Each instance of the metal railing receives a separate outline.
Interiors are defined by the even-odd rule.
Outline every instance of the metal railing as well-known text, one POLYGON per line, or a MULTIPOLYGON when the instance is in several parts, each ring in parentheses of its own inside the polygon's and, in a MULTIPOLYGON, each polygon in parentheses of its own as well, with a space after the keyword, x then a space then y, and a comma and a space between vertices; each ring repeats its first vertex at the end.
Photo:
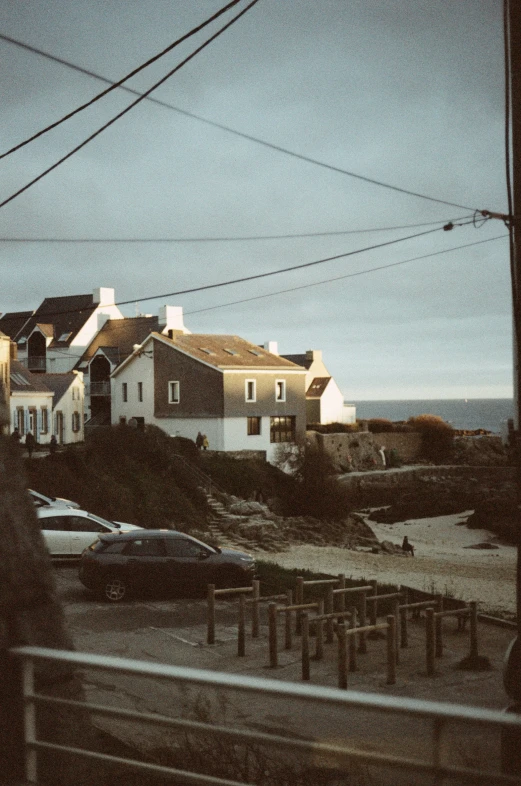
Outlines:
MULTIPOLYGON (((387 775, 396 784, 396 771, 404 772, 404 783, 432 783, 422 777, 434 778, 436 784, 451 782, 488 786, 495 784, 521 784, 521 774, 511 775, 465 762, 463 766, 448 760, 447 727, 455 723, 458 731, 452 734, 449 741, 480 730, 479 746, 490 742, 492 731, 521 735, 521 717, 485 709, 349 691, 171 666, 119 658, 35 647, 18 647, 10 650, 10 654, 21 662, 24 708, 24 736, 25 778, 30 783, 38 783, 38 752, 43 751, 87 759, 92 762, 169 776, 176 782, 237 786, 251 782, 240 778, 231 780, 227 776, 197 773, 190 769, 110 755, 57 742, 43 741, 37 734, 37 711, 39 707, 76 708, 84 715, 86 709, 93 715, 121 720, 125 725, 127 740, 130 721, 196 736, 215 745, 246 746, 267 746, 284 762, 293 755, 297 761, 326 762, 335 774, 349 773, 351 768, 362 765, 372 771, 384 772, 384 779, 370 782, 388 783, 387 775), (298 729, 294 736, 285 728, 283 735, 259 730, 259 723, 253 728, 240 728, 236 725, 209 722, 207 718, 196 720, 49 696, 37 691, 34 678, 35 666, 42 661, 52 661, 76 667, 101 671, 107 674, 160 679, 184 691, 201 687, 206 695, 213 689, 238 692, 248 697, 248 707, 254 701, 281 702, 283 716, 294 710, 298 729), (392 753, 379 750, 379 734, 390 714, 397 717, 391 728, 393 737, 392 753), (340 714, 341 735, 320 728, 335 712, 340 714), (365 712, 377 713, 370 724, 356 726, 357 718, 365 712), (417 729, 424 721, 431 733, 420 739, 417 729), (308 716, 299 711, 304 702, 308 704, 308 716), (373 735, 371 740, 364 739, 361 730, 373 735), (306 718, 312 731, 306 736, 306 718), (407 732, 407 724, 412 725, 413 733, 407 732)), ((170 711, 176 712, 176 702, 167 702, 170 711)))
POLYGON ((110 380, 105 380, 103 381, 96 381, 88 383, 85 387, 85 391, 86 395, 95 396, 111 396, 111 385, 110 380))
POLYGON ((193 477, 208 494, 212 494, 216 491, 222 493, 222 489, 214 482, 212 478, 197 467, 180 454, 174 452, 173 457, 176 461, 181 462, 187 470, 191 473, 193 477))
POLYGON ((47 365, 47 360, 46 356, 29 356, 24 358, 19 358, 20 362, 30 371, 36 371, 45 372, 47 365))

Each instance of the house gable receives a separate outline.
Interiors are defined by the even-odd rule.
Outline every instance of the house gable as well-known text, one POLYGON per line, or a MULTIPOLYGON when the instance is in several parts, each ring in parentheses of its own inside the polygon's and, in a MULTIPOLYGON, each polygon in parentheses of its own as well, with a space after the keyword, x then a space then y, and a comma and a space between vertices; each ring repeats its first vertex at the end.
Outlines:
POLYGON ((222 417, 224 409, 223 381, 221 372, 181 351, 177 350, 172 341, 165 342, 154 337, 153 345, 154 357, 154 415, 159 418, 222 417), (169 382, 179 382, 179 402, 175 403, 169 399, 169 382))

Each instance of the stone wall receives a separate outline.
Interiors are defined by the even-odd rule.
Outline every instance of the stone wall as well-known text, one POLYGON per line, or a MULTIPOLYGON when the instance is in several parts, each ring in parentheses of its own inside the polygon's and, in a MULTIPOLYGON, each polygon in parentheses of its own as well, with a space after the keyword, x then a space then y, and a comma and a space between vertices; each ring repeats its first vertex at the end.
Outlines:
POLYGON ((382 446, 388 451, 394 449, 402 462, 410 462, 418 459, 421 445, 421 435, 416 432, 397 433, 391 432, 376 434, 367 431, 324 434, 312 431, 307 431, 307 438, 314 441, 330 454, 338 471, 363 470, 374 469, 382 466, 382 460, 379 451, 382 446))

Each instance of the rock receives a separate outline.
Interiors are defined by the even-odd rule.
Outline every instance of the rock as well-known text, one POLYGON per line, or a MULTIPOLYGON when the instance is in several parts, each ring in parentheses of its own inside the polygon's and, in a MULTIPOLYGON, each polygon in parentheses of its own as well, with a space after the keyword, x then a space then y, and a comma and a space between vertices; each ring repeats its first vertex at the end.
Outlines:
POLYGON ((465 546, 464 548, 469 549, 493 550, 497 550, 499 547, 489 542, 482 542, 477 544, 465 546))
POLYGON ((253 515, 265 517, 271 517, 272 515, 268 508, 259 502, 242 500, 231 504, 229 508, 230 513, 240 515, 253 515))

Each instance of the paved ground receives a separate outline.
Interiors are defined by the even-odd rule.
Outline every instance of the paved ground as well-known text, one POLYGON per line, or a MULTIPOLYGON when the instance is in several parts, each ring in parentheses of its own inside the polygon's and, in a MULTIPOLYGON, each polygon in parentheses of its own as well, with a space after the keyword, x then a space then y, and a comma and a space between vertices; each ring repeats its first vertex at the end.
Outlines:
MULTIPOLYGON (((206 600, 199 598, 147 599, 115 605, 98 602, 84 589, 77 578, 77 568, 68 564, 56 567, 56 577, 67 620, 78 650, 177 665, 291 681, 301 681, 299 640, 295 639, 292 651, 279 651, 279 668, 269 669, 266 618, 262 620, 260 639, 252 640, 248 632, 245 658, 238 658, 236 632, 237 608, 235 601, 222 601, 218 604, 216 645, 206 645, 206 600)), ((155 713, 212 716, 222 720, 226 717, 257 728, 274 730, 280 734, 314 732, 320 727, 322 736, 335 740, 343 739, 349 727, 351 740, 363 746, 377 749, 402 743, 407 734, 415 738, 415 751, 428 750, 429 733, 417 723, 395 726, 396 719, 375 724, 374 719, 359 712, 350 719, 331 712, 322 715, 314 709, 310 723, 300 707, 290 707, 287 702, 265 701, 260 705, 229 694, 224 703, 221 697, 200 691, 176 691, 152 680, 108 676, 98 672, 89 672, 85 674, 86 691, 92 701, 155 713)), ((454 618, 444 620, 444 657, 437 661, 437 674, 427 678, 425 671, 425 634, 423 621, 410 623, 410 647, 401 651, 395 686, 386 686, 385 641, 369 641, 369 653, 358 657, 358 671, 349 675, 349 688, 381 694, 453 702, 503 710, 508 702, 502 688, 501 672, 504 653, 513 635, 512 631, 483 624, 479 625, 479 650, 491 660, 492 671, 474 673, 457 670, 456 665, 468 652, 468 633, 457 633, 454 618)), ((452 753, 462 762, 478 757, 497 763, 498 743, 479 734, 473 734, 462 749, 460 735, 449 736, 452 753)), ((323 661, 311 663, 311 684, 337 687, 336 644, 328 644, 323 661)), ((157 748, 165 745, 164 733, 148 729, 137 730, 118 724, 118 733, 144 748, 157 748)), ((114 723, 105 720, 99 722, 114 731, 114 723)), ((282 649, 283 632, 281 627, 280 640, 282 649)))

